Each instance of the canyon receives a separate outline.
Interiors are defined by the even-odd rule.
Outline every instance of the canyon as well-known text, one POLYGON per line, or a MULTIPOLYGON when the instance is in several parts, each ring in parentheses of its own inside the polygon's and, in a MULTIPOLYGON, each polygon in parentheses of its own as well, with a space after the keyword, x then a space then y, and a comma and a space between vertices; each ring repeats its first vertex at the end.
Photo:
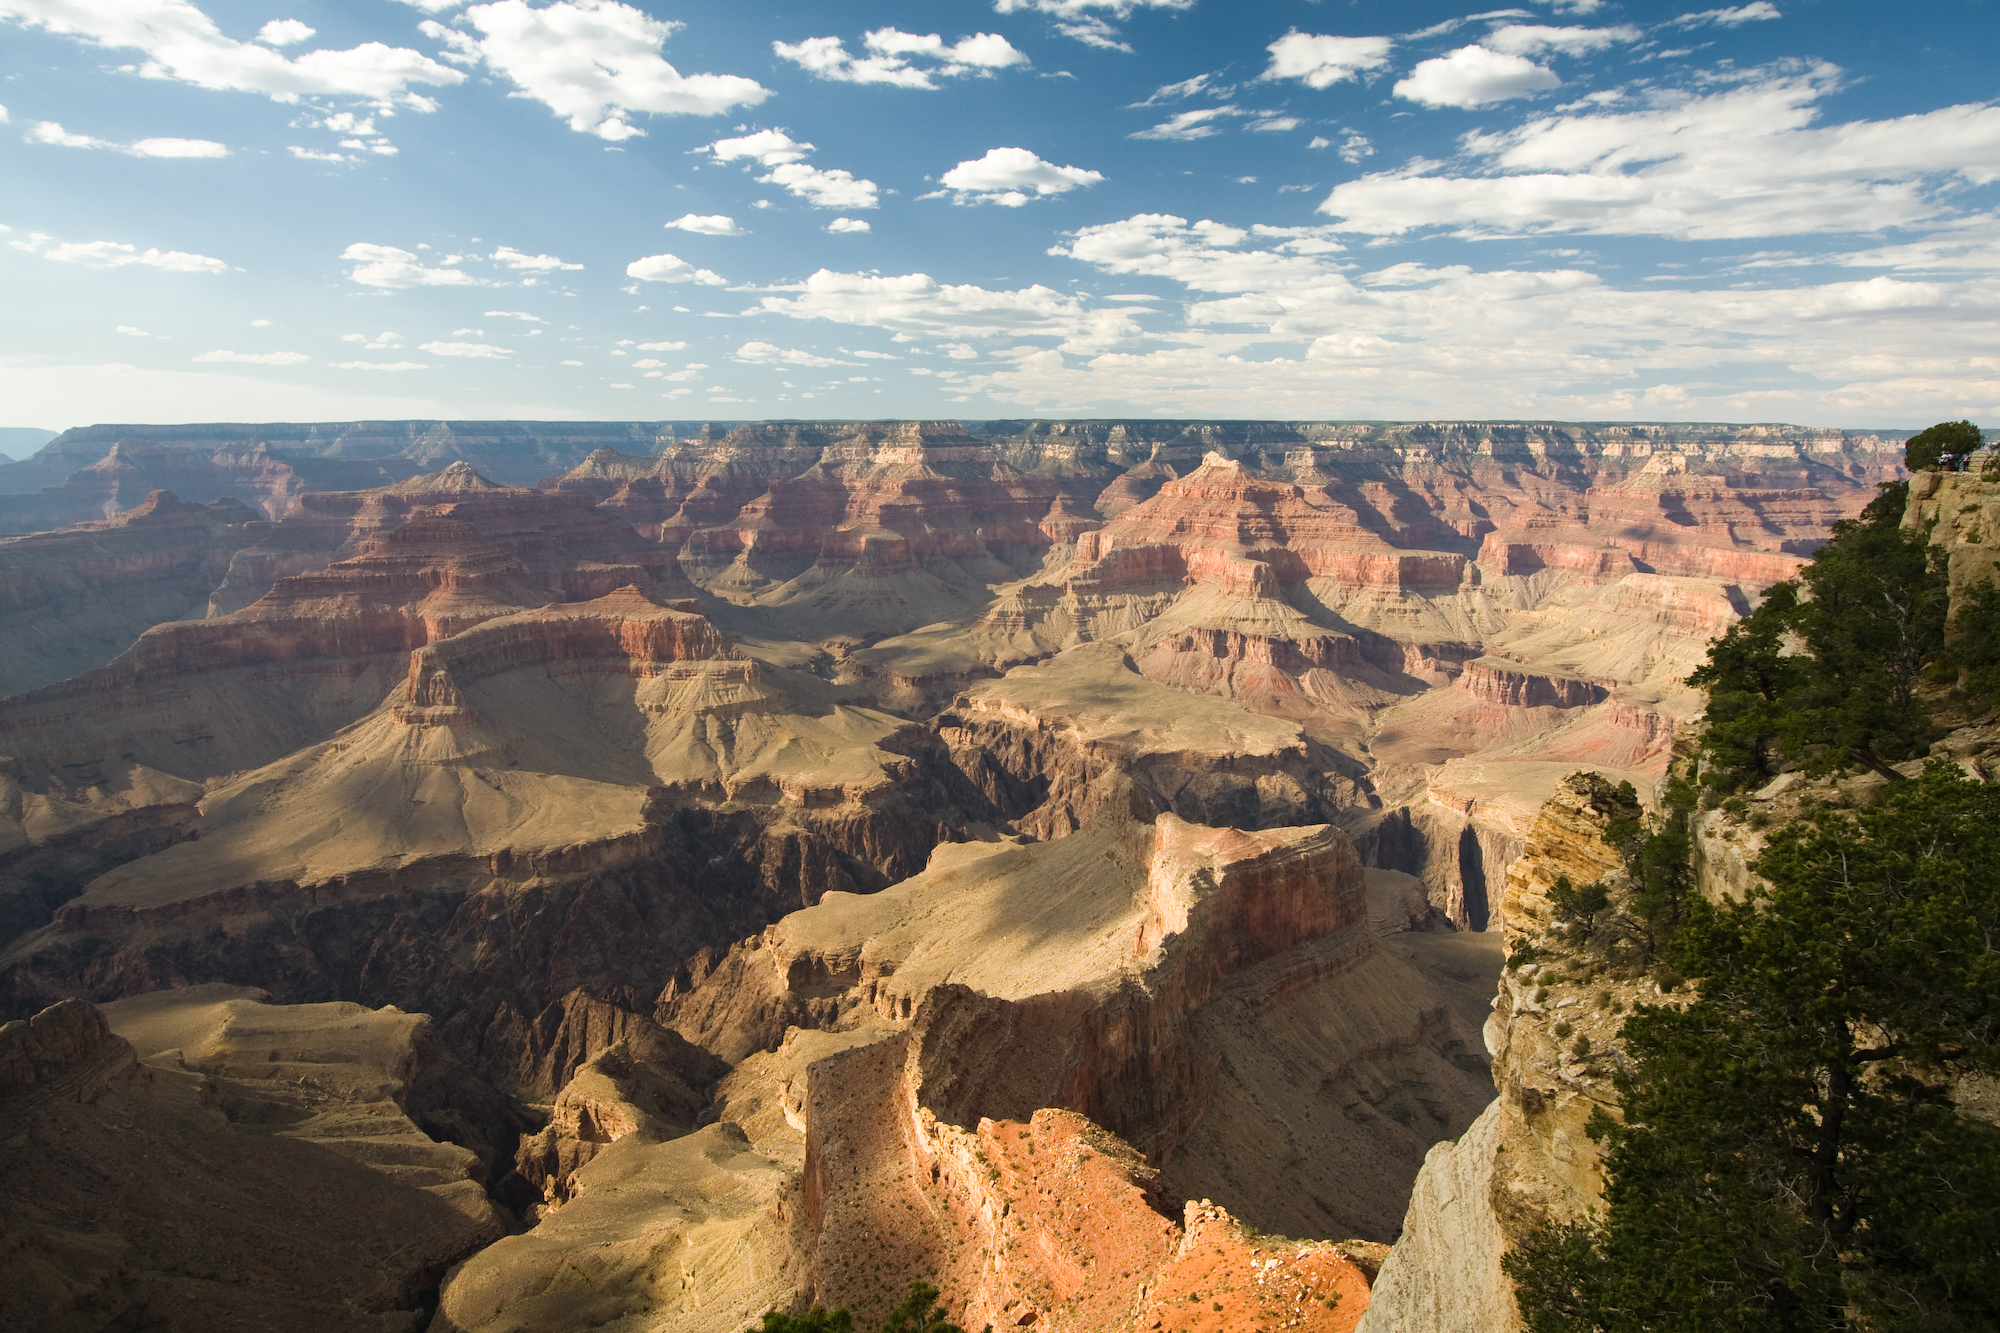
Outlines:
MULTIPOLYGON (((1505 1213, 1452 1214, 1515 1156, 1522 1217, 1574 1206, 1590 1169, 1574 1147, 1591 1086, 1543 1079, 1529 1026, 1493 1027, 1505 939, 1535 929, 1554 873, 1583 874, 1603 788, 1652 790, 1702 702, 1683 682, 1719 635, 1901 471, 1900 436, 1781 426, 1015 421, 704 423, 380 423, 77 429, 1 473, 0 607, 13 637, 0 682, 0 1092, 15 1133, 0 1149, 44 1186, 0 1209, 0 1272, 46 1328, 176 1325, 207 1301, 224 1327, 500 1329, 742 1330, 767 1310, 841 1304, 872 1327, 916 1277, 935 1281, 960 1325, 1067 1330, 1418 1327, 1390 1311, 1494 1301, 1505 1213), (287 1172, 340 1253, 284 1263, 246 1238, 287 1172), (1443 1293, 1424 1257, 1482 1235, 1495 1280, 1443 1293), (242 1226, 202 1229, 185 1211, 218 1188, 241 1196, 242 1226), (86 1186, 99 1161, 135 1184, 108 1204, 86 1186)), ((275 1247, 309 1244, 311 1220, 277 1223, 275 1247)), ((1982 509, 1939 495, 1977 545, 1982 509)))

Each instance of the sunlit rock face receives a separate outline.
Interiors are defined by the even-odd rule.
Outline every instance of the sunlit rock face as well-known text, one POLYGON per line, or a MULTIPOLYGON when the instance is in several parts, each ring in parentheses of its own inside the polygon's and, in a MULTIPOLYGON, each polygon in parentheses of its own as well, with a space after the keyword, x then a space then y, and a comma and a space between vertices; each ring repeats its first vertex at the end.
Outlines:
MULTIPOLYGON (((57 1017, 9 1033, 16 1083, 60 1064, 137 1116, 142 1078, 182 1089, 133 1171, 213 1159, 242 1117, 301 1117, 300 1141, 372 1176, 351 1198, 436 1236, 362 1314, 411 1315, 450 1264, 435 1328, 562 1330, 585 1322, 737 1333, 764 1311, 822 1299, 879 1319, 911 1276, 933 1276, 964 1327, 1351 1329, 1414 1198, 1442 1208, 1495 1175, 1478 1144, 1555 1145, 1572 1109, 1505 1089, 1549 1089, 1522 1025, 1492 1076, 1482 1039, 1505 933, 1533 926, 1543 871, 1590 857, 1576 769, 1648 788, 1698 702, 1683 682, 1708 645, 1897 471, 1894 440, 1788 428, 1028 421, 973 423, 410 423, 309 427, 92 428, 0 472, 0 513, 49 530, 0 540, 0 613, 18 644, 0 700, 0 989, 9 1018, 57 1017), (259 1058, 292 1078, 281 1097, 245 1090, 259 1058), (1520 1116, 1478 1118, 1499 1082, 1520 1116)), ((1985 568, 1976 477, 1923 490, 1969 579, 1985 568)), ((71 1276, 128 1293, 153 1280, 150 1258, 93 1257, 71 1276)), ((1490 1220, 1437 1214, 1437 1246, 1475 1247, 1490 1220)), ((326 1206, 329 1225, 374 1237, 354 1208, 326 1206)))

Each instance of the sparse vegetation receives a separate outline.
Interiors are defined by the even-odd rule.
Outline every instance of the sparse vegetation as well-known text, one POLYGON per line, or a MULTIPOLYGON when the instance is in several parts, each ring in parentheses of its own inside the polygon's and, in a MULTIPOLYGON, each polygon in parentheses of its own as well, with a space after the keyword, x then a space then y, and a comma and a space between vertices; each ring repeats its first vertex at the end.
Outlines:
MULTIPOLYGON (((965 1333, 960 1327, 950 1322, 936 1302, 940 1291, 923 1280, 913 1280, 905 1298, 891 1310, 879 1333, 965 1333)), ((829 1309, 815 1305, 802 1314, 789 1314, 773 1311, 765 1314, 760 1325, 746 1329, 744 1333, 853 1333, 854 1323, 851 1314, 844 1308, 829 1309)))
MULTIPOLYGON (((1925 671, 1954 664, 1990 697, 2000 671, 2000 594, 1989 585, 1968 598, 1946 644, 1942 562, 1895 524, 1902 497, 1892 488, 1810 566, 1799 586, 1785 585, 1720 641, 1694 682, 1711 689, 1710 725, 1699 755, 1681 765, 1651 820, 1622 789, 1606 840, 1619 848, 1626 872, 1595 913, 1567 883, 1551 898, 1560 927, 1584 952, 1567 966, 1585 977, 1635 944, 1663 994, 1694 984, 1689 1004, 1638 1005, 1620 1033, 1627 1059, 1615 1076, 1624 1118, 1595 1117, 1608 1180, 1601 1218, 1535 1230, 1505 1263, 1532 1333, 1637 1333, 1655 1330, 1851 1330, 1862 1333, 2000 1328, 2000 1128, 1960 1114, 1952 1098, 1963 1076, 2000 1072, 2000 793, 1935 760, 1913 781, 1888 766, 1926 751, 1933 733, 1931 702, 1919 689, 1925 671), (1693 892, 1691 822, 1702 787, 1726 799, 1790 766, 1819 774, 1858 765, 1895 778, 1875 809, 1816 799, 1771 834, 1748 901, 1712 904, 1693 892)), ((1590 1037, 1579 1033, 1569 1053, 1589 1059, 1590 1037)))

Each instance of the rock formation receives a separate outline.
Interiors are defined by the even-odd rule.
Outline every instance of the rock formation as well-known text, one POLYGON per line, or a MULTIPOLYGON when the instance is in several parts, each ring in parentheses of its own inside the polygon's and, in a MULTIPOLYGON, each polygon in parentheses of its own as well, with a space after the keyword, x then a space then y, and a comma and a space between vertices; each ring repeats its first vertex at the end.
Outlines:
MULTIPOLYGON (((736 1333, 763 1311, 822 1299, 876 1319, 913 1276, 934 1278, 967 1328, 1353 1328, 1381 1250, 1411 1208, 1375 1307, 1506 1311, 1495 1249, 1533 1217, 1567 1214, 1595 1187, 1578 1117, 1604 1096, 1603 1065, 1566 1059, 1536 1025, 1572 997, 1519 968, 1506 976, 1491 1077, 1479 1037, 1506 940, 1538 936, 1552 867, 1591 879, 1598 789, 1569 779, 1580 765, 1646 787, 1699 704, 1681 682, 1718 635, 1896 471, 1893 440, 1790 428, 1144 423, 369 423, 349 426, 89 428, 0 473, 1 509, 62 530, 0 540, 0 585, 24 645, 0 701, 0 1002, 15 1019, 0 1064, 16 1099, 84 1086, 131 1118, 171 1087, 141 1172, 192 1170, 253 1127, 310 1185, 367 1177, 329 1223, 360 1256, 418 1216, 437 1220, 345 1327, 382 1327, 505 1221, 444 1287, 436 1328, 662 1327, 736 1333), (1459 1293, 1420 1259, 1425 1246, 1477 1258, 1459 1293)), ((198 1268, 137 1246, 18 1248, 48 1309, 181 1307, 225 1271, 249 1274, 216 1308, 320 1310, 319 1276, 288 1289, 247 1260, 198 1268)), ((1977 495, 1924 495, 1978 549, 1977 495)), ((127 1128, 108 1128, 48 1170, 77 1176, 127 1128)), ((1703 844, 1715 877, 1741 872, 1721 835, 1703 844)), ((267 1178, 231 1199, 262 1219, 267 1178)))
POLYGON ((223 1329, 289 1328, 337 1333, 417 1328, 420 1308, 447 1268, 508 1229, 486 1193, 476 1154, 426 1134, 412 1118, 427 1097, 463 1104, 468 1097, 423 1017, 346 1005, 270 1006, 244 991, 207 987, 124 1001, 103 1011, 73 999, 0 1029, 0 1107, 9 1135, 0 1145, 11 1187, 0 1209, 0 1324, 20 1329, 75 1330, 144 1326, 223 1329))

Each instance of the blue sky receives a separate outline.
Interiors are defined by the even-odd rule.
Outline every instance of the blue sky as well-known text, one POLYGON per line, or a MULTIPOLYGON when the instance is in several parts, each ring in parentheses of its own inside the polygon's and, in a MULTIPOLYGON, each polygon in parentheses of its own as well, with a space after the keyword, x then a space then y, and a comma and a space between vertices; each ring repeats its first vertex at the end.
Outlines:
POLYGON ((1292 0, 999 0, 786 4, 707 0, 0 0, 1 424, 431 416, 650 419, 1107 415, 1772 420, 1869 427, 2000 416, 2000 8, 1971 0, 1902 5, 1770 0, 1718 7, 1551 0, 1510 8, 1292 0))

